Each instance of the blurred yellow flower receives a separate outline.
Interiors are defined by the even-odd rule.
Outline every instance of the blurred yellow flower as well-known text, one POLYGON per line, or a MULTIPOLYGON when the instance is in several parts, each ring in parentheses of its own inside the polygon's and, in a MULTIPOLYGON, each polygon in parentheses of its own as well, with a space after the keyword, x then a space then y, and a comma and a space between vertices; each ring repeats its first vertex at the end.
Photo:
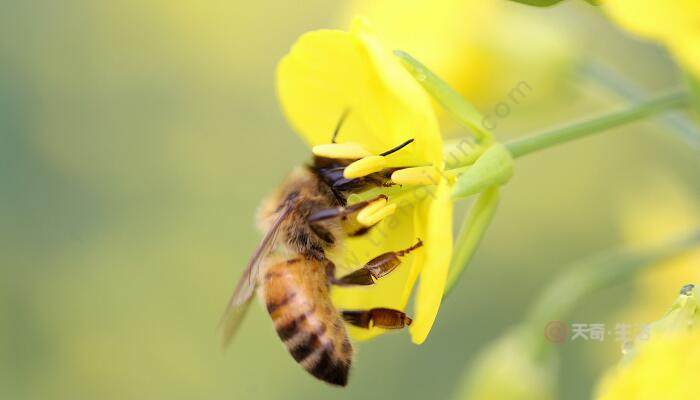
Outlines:
POLYGON ((634 360, 627 366, 612 372, 604 378, 600 385, 598 400, 623 400, 693 399, 698 397, 697 379, 700 368, 700 332, 696 332, 672 335, 652 341, 642 348, 634 360))
POLYGON ((523 326, 511 331, 487 347, 477 359, 474 365, 469 368, 461 386, 456 394, 455 399, 464 400, 550 400, 555 398, 555 375, 556 359, 552 353, 536 355, 535 340, 523 326))
POLYGON ((676 399, 685 399, 698 398, 697 379, 700 372, 700 332, 697 328, 700 316, 696 296, 690 287, 685 287, 679 298, 665 317, 651 325, 650 338, 638 339, 629 355, 625 357, 622 364, 608 373, 601 382, 598 389, 597 400, 620 400, 633 399, 637 400, 676 399))
MULTIPOLYGON (((676 182, 669 175, 659 173, 658 177, 651 175, 643 192, 629 190, 619 208, 622 240, 632 246, 642 247, 659 245, 675 237, 681 237, 689 234, 700 226, 700 212, 692 194, 686 191, 680 182, 676 182), (659 201, 659 193, 663 193, 663 201, 659 201)), ((636 280, 636 295, 631 306, 623 310, 619 320, 640 323, 654 320, 666 310, 677 289, 688 282, 700 282, 700 247, 696 247, 677 256, 665 259, 656 265, 646 269, 636 280)))
POLYGON ((513 88, 523 82, 536 89, 531 95, 546 97, 547 91, 559 87, 557 76, 561 76, 573 58, 574 45, 566 31, 544 19, 540 10, 531 9, 506 1, 457 0, 415 0, 411 1, 391 0, 355 0, 350 3, 344 15, 346 21, 358 14, 366 16, 377 28, 377 36, 393 49, 401 49, 415 56, 466 98, 480 107, 492 107, 496 103, 513 94, 513 88))
MULTIPOLYGON (((286 116, 294 128, 313 149, 314 153, 325 153, 329 151, 350 152, 362 158, 345 169, 346 178, 360 176, 382 168, 420 166, 430 166, 439 172, 443 167, 442 151, 443 145, 434 111, 427 94, 391 53, 386 50, 362 20, 356 20, 349 32, 334 30, 313 31, 302 36, 280 63, 277 70, 277 86, 279 99, 286 116), (338 144, 330 146, 333 127, 347 110, 347 117, 337 138, 338 144), (410 145, 385 158, 378 155, 408 139, 415 139, 410 145)), ((452 215, 451 182, 439 173, 433 184, 383 191, 390 198, 387 206, 395 205, 393 215, 386 217, 366 235, 348 239, 342 250, 330 256, 340 269, 354 269, 381 253, 407 248, 419 238, 425 243, 422 248, 406 256, 398 269, 369 287, 353 287, 333 288, 333 299, 339 309, 366 309, 381 307, 405 310, 417 277, 421 278, 415 301, 414 320, 409 329, 414 343, 423 343, 433 324, 443 295, 452 249, 452 215)), ((375 327, 368 330, 350 327, 350 334, 359 339, 369 338, 385 332, 375 327)))
POLYGON ((669 1, 647 0, 606 0, 603 4, 603 9, 620 25, 635 34, 662 43, 669 49, 683 66, 696 77, 700 77, 700 3, 696 0, 677 0, 669 1))

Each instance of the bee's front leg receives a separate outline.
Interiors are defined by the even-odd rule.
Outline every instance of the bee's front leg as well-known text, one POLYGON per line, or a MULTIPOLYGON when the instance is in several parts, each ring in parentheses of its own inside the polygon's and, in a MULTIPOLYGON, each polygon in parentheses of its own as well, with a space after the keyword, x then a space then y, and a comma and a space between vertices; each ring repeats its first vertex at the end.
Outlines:
POLYGON ((382 199, 386 200, 388 198, 384 195, 379 195, 374 198, 343 207, 336 207, 324 209, 315 212, 310 215, 307 220, 310 223, 317 223, 325 220, 334 219, 345 219, 351 215, 360 211, 375 201, 382 199))
POLYGON ((375 280, 382 278, 394 270, 401 262, 400 258, 414 250, 422 246, 422 241, 419 239, 416 244, 408 248, 398 251, 384 253, 372 259, 359 269, 349 274, 339 278, 329 276, 329 281, 333 284, 341 286, 364 285, 371 285, 375 283, 375 280))
POLYGON ((385 217, 393 212, 396 206, 394 205, 386 207, 388 198, 384 195, 379 195, 373 198, 346 206, 321 209, 310 214, 307 220, 312 229, 321 225, 326 221, 335 220, 339 223, 346 236, 352 237, 364 235, 375 225, 385 217))

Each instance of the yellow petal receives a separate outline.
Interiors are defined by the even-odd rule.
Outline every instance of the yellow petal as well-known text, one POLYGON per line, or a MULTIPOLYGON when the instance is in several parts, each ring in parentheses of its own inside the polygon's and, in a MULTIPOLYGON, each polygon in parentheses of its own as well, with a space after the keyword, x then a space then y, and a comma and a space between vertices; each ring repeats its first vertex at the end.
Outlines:
POLYGON ((661 39, 669 37, 674 33, 685 30, 694 25, 696 29, 700 29, 695 22, 700 14, 700 3, 695 0, 679 0, 669 1, 647 0, 608 0, 603 3, 603 9, 619 24, 626 29, 638 35, 650 38, 661 39))
POLYGON ((442 140, 439 133, 437 121, 428 96, 391 53, 381 46, 374 36, 359 24, 353 32, 322 30, 308 33, 302 36, 277 66, 277 89, 282 108, 295 130, 312 146, 330 143, 333 130, 345 110, 350 110, 337 138, 339 143, 350 142, 360 144, 371 153, 379 154, 411 138, 415 138, 415 143, 388 157, 396 165, 436 164, 441 162, 442 140))
POLYGON ((698 79, 700 79, 700 23, 698 28, 684 36, 677 39, 670 46, 671 50, 676 56, 681 64, 698 79))
MULTIPOLYGON (((424 196, 414 208, 414 215, 413 215, 415 227, 416 237, 422 239, 426 237, 427 233, 426 214, 430 208, 431 199, 427 197, 430 196, 434 193, 433 188, 425 187, 418 196, 424 196)), ((425 262, 425 251, 419 251, 415 256, 415 260, 407 276, 405 285, 401 296, 401 300, 404 304, 408 302, 413 291, 416 282, 425 262)))
MULTIPOLYGON (((548 96, 557 89, 562 68, 573 61, 576 48, 572 34, 546 22, 547 15, 530 12, 506 1, 462 0, 415 1, 395 0, 354 0, 349 2, 345 16, 346 22, 356 15, 365 15, 372 21, 378 35, 389 48, 401 49, 415 56, 468 99, 486 110, 503 100, 503 93, 512 94, 515 82, 524 83, 523 78, 527 76, 527 83, 538 90, 526 92, 529 100, 533 96, 548 96), (499 21, 499 24, 484 24, 483 21, 499 21), (521 42, 529 44, 522 47, 521 42)), ((443 109, 437 107, 437 115, 444 115, 443 109)), ((446 123, 452 123, 451 118, 446 118, 446 123)))
POLYGON ((608 0, 603 3, 603 8, 613 20, 626 29, 634 34, 660 42, 668 47, 685 67, 696 75, 700 77, 700 17, 700 2, 696 0, 678 0, 668 1, 646 0, 608 0))
MULTIPOLYGON (((375 226, 364 236, 346 239, 342 249, 336 249, 330 256, 337 266, 336 274, 339 276, 357 269, 373 258, 385 252, 404 249, 414 244, 417 238, 424 237, 424 232, 418 230, 413 217, 417 212, 417 205, 398 200, 395 212, 375 226)), ((422 247, 401 258, 401 263, 394 271, 377 281, 376 285, 357 287, 332 287, 332 296, 335 306, 340 310, 366 310, 377 307, 384 307, 405 311, 409 296, 404 296, 405 291, 413 286, 415 279, 409 278, 415 269, 420 269, 420 257, 423 252, 422 247)), ((387 331, 378 328, 362 329, 349 326, 349 332, 354 339, 363 340, 374 337, 387 331)))
POLYGON ((428 213, 424 217, 426 221, 426 235, 424 239, 424 262, 420 276, 420 283, 417 291, 415 303, 414 320, 410 330, 413 342, 417 344, 423 343, 432 327, 441 303, 447 277, 452 250, 452 214, 451 187, 447 181, 443 179, 437 187, 434 194, 434 198, 430 203, 428 213))

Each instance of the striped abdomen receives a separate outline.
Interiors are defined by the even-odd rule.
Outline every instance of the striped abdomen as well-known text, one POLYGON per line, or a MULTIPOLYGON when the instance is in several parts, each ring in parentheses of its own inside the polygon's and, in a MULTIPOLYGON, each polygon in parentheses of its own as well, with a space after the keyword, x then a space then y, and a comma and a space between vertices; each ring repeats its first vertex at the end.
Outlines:
POLYGON ((352 357, 352 348, 340 315, 331 303, 325 271, 323 262, 298 258, 289 260, 271 260, 261 275, 261 294, 280 338, 284 343, 295 360, 314 376, 329 383, 342 386, 346 385, 352 357))

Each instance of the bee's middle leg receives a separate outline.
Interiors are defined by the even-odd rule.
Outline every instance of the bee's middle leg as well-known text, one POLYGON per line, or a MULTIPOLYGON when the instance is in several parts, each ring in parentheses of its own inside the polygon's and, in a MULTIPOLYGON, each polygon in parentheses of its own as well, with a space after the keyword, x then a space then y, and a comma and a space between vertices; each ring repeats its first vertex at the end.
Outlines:
POLYGON ((360 286, 373 285, 377 279, 384 277, 395 269, 401 262, 400 258, 414 250, 422 246, 422 241, 419 239, 416 244, 408 248, 398 251, 386 252, 370 260, 362 267, 340 278, 334 277, 334 268, 331 270, 327 270, 330 283, 340 286, 360 286))
POLYGON ((350 215, 358 212, 373 202, 380 199, 386 199, 385 195, 379 195, 374 198, 343 207, 336 207, 324 209, 315 212, 310 215, 307 220, 310 223, 315 223, 326 220, 338 218, 339 219, 345 219, 350 215))

